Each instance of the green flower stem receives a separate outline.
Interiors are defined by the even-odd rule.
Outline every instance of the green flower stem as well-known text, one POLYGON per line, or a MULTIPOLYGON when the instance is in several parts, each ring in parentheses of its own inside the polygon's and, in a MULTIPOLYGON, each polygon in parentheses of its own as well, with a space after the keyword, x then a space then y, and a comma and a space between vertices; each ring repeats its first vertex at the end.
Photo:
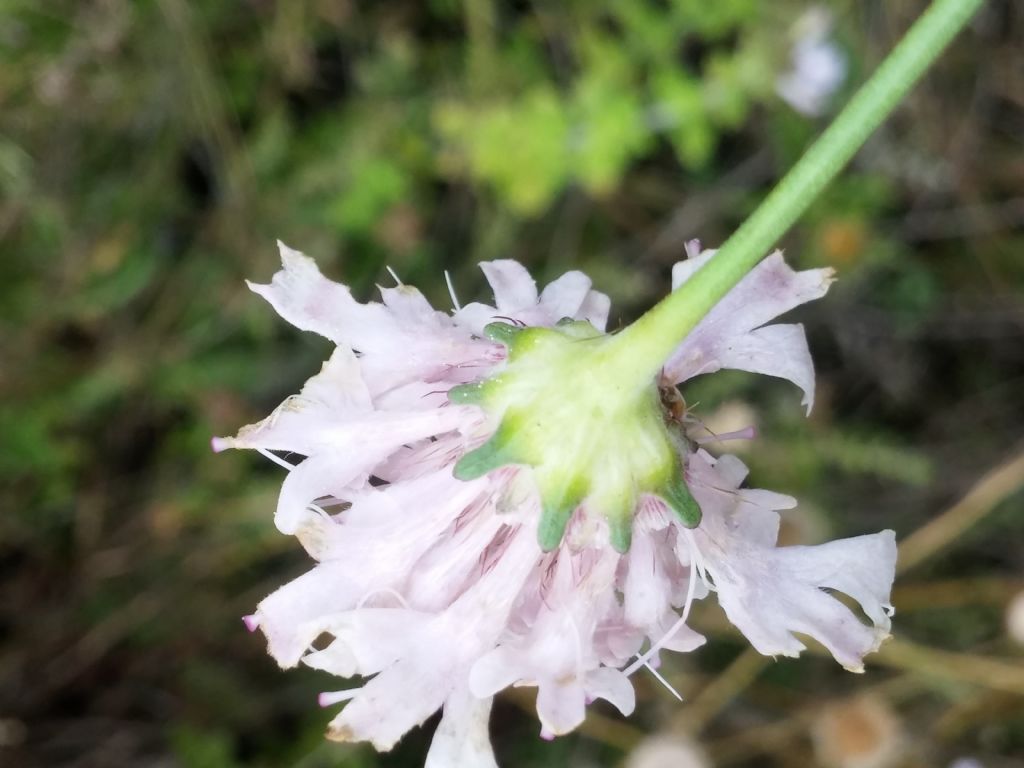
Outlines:
POLYGON ((671 294, 617 336, 607 351, 619 376, 628 371, 639 388, 648 384, 680 342, 733 286, 745 276, 784 234, 846 164, 981 6, 984 0, 935 0, 840 114, 755 211, 724 244, 713 259, 677 291, 671 294))

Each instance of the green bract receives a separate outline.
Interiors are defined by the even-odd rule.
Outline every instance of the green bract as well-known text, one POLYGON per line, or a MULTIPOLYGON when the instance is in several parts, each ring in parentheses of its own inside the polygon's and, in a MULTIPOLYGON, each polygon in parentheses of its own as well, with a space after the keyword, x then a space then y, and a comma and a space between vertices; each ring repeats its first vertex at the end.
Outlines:
POLYGON ((665 409, 655 380, 637 388, 632 376, 623 376, 611 338, 584 321, 562 321, 556 328, 522 327, 493 322, 485 328, 486 336, 508 347, 508 365, 492 378, 452 389, 449 395, 452 402, 477 405, 500 416, 500 426, 486 443, 462 457, 455 467, 455 476, 468 481, 507 464, 530 465, 541 497, 542 515, 538 530, 539 543, 546 552, 559 545, 573 511, 585 500, 589 511, 606 517, 612 545, 622 553, 629 548, 634 507, 642 494, 656 494, 677 512, 686 526, 697 527, 701 514, 682 477, 686 443, 680 426, 665 409))

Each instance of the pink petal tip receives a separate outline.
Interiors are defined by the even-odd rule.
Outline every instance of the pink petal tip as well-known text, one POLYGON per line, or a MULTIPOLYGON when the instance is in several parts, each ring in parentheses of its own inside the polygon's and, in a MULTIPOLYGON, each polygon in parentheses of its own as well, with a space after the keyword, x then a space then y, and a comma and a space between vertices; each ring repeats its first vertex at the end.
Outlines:
POLYGON ((218 453, 228 449, 231 447, 227 438, 213 436, 210 442, 211 448, 214 453, 218 453))
POLYGON ((249 632, 254 632, 258 629, 259 625, 259 621, 255 615, 247 615, 242 617, 242 620, 246 627, 249 632))

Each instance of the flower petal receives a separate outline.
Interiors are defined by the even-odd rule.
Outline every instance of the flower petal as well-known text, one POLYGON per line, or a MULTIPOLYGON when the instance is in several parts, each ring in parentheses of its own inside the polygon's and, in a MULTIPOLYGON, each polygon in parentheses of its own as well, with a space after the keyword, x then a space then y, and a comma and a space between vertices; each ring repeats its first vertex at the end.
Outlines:
POLYGON ((370 741, 378 751, 388 751, 407 731, 423 722, 440 707, 451 692, 457 675, 452 667, 436 662, 449 654, 443 643, 442 637, 422 637, 412 653, 371 679, 331 722, 328 727, 328 738, 337 741, 370 741))
POLYGON ((892 608, 888 600, 894 573, 897 554, 894 531, 886 530, 879 533, 839 540, 813 546, 798 546, 784 547, 777 550, 778 557, 784 568, 802 581, 811 582, 847 594, 859 603, 867 616, 878 628, 888 630, 892 608))
POLYGON ((580 271, 569 271, 550 283, 542 290, 539 301, 539 308, 546 317, 553 318, 555 322, 565 317, 574 318, 588 296, 592 284, 590 279, 580 271))
POLYGON ((493 698, 476 698, 463 686, 458 686, 449 696, 444 705, 443 715, 433 738, 425 763, 425 768, 497 768, 490 739, 488 725, 493 698))
POLYGON ((576 676, 565 679, 542 681, 539 686, 536 705, 538 716, 541 722, 543 734, 554 736, 569 733, 581 724, 585 718, 586 694, 582 683, 576 676))
POLYGON ((361 305, 353 299, 348 288, 323 277, 313 259, 278 242, 283 268, 274 275, 270 284, 247 283, 251 290, 265 298, 284 319, 300 329, 314 332, 326 337, 338 344, 356 348, 373 346, 373 340, 392 327, 393 323, 383 305, 361 305))
POLYGON ((434 311, 416 289, 406 286, 381 290, 385 303, 361 303, 353 299, 348 288, 325 278, 312 259, 279 243, 283 266, 267 285, 248 283, 251 289, 268 300, 279 314, 300 329, 312 331, 363 354, 361 361, 362 374, 372 395, 376 395, 415 380, 438 380, 460 366, 493 362, 493 344, 470 338, 466 330, 445 314, 434 311))
MULTIPOLYGON (((751 270, 703 319, 687 337, 664 366, 664 377, 674 383, 723 368, 736 368, 779 376, 793 381, 806 393, 803 402, 809 406, 813 403, 813 372, 802 327, 789 325, 787 331, 773 331, 759 327, 798 305, 825 295, 833 279, 833 271, 829 269, 794 271, 787 266, 780 252, 776 251, 751 270)), ((673 266, 673 290, 684 284, 696 271, 714 257, 715 251, 707 250, 673 266)))
POLYGON ((591 289, 575 315, 575 319, 588 321, 599 331, 605 331, 610 310, 610 298, 605 294, 591 289))
MULTIPOLYGON (((896 553, 894 533, 889 531, 819 545, 777 548, 769 544, 775 527, 752 523, 757 503, 791 505, 791 498, 735 490, 719 474, 715 460, 701 450, 689 457, 691 488, 705 516, 692 535, 701 560, 714 582, 718 599, 730 620, 761 654, 797 656, 804 646, 794 633, 809 634, 828 648, 836 660, 852 671, 863 670, 862 657, 878 648, 890 629, 888 597, 894 575, 896 553), (858 602, 872 624, 866 626, 847 607, 828 592, 828 588, 844 592, 858 602)), ((729 462, 725 471, 736 481, 738 462, 729 462)), ((763 514, 775 514, 769 507, 763 514)))
POLYGON ((628 569, 623 587, 624 619, 634 627, 645 628, 655 625, 671 600, 672 588, 669 578, 655 550, 654 534, 636 526, 630 549, 626 555, 628 562, 628 569))
POLYGON ((358 360, 348 347, 337 347, 318 374, 308 380, 299 394, 288 398, 269 416, 261 421, 242 428, 235 438, 215 438, 215 450, 230 448, 257 448, 292 451, 306 455, 332 445, 337 424, 371 413, 373 407, 369 393, 362 379, 358 360))
POLYGON ((360 597, 358 586, 351 583, 344 563, 329 563, 317 567, 279 588, 260 603, 254 620, 266 636, 270 655, 284 668, 295 666, 311 643, 323 632, 322 617, 351 607, 360 597))
POLYGON ((387 750, 409 729, 422 722, 450 696, 466 678, 470 664, 488 648, 492 648, 506 625, 515 600, 539 553, 534 530, 523 527, 509 533, 503 540, 505 549, 492 568, 450 606, 413 633, 409 653, 369 681, 330 725, 329 738, 346 741, 370 740, 378 750, 387 750))
POLYGON ((786 379, 798 386, 804 392, 801 402, 809 413, 813 406, 815 382, 815 373, 803 326, 798 324, 776 324, 756 329, 732 339, 729 345, 718 352, 718 362, 721 368, 740 370, 786 379))
MULTIPOLYGON (((291 470, 283 483, 275 518, 278 530, 293 535, 308 517, 309 504, 319 498, 329 496, 346 499, 351 495, 347 490, 364 487, 372 470, 404 445, 410 442, 459 429, 466 418, 473 419, 472 408, 453 407, 409 413, 375 413, 373 418, 356 420, 334 427, 334 436, 328 448, 316 453, 291 470)), ((285 447, 274 442, 273 448, 285 447)))
POLYGON ((307 459, 290 471, 283 482, 274 519, 275 525, 282 533, 293 534, 316 513, 310 508, 310 504, 320 498, 331 496, 344 498, 356 478, 361 476, 364 482, 377 457, 371 457, 371 461, 361 463, 349 452, 330 452, 318 454, 307 459))
POLYGON ((863 671, 863 656, 876 650, 888 635, 890 624, 886 609, 895 560, 894 532, 885 531, 877 534, 836 541, 814 547, 795 547, 748 554, 760 562, 744 566, 709 561, 708 568, 716 582, 720 603, 731 621, 739 628, 757 650, 763 654, 795 656, 805 647, 792 633, 798 632, 809 635, 827 647, 837 661, 851 671, 863 671), (872 620, 873 626, 866 626, 843 604, 823 589, 835 588, 852 595, 872 620), (837 569, 849 569, 850 573, 841 576, 837 569))
POLYGON ((482 698, 491 697, 520 680, 523 667, 521 654, 514 649, 504 646, 499 646, 482 656, 473 664, 469 672, 468 680, 469 688, 473 695, 482 698))
POLYGON ((587 695, 592 699, 602 698, 615 706, 625 716, 631 715, 635 708, 636 699, 634 689, 628 678, 619 670, 602 666, 587 673, 585 686, 587 695))
POLYGON ((599 330, 604 330, 610 306, 609 298, 602 293, 591 290, 591 280, 584 273, 577 271, 567 272, 546 286, 538 297, 535 283, 522 266, 514 260, 483 262, 481 266, 494 291, 496 307, 480 303, 468 304, 455 313, 455 319, 458 324, 479 336, 488 323, 504 318, 534 326, 551 326, 566 317, 578 320, 587 320, 599 330))
POLYGON ((538 300, 536 284, 525 267, 516 261, 508 259, 480 263, 480 267, 492 289, 495 299, 497 309, 501 312, 515 312, 533 306, 538 300))
POLYGON ((341 677, 373 675, 390 666, 409 653, 416 638, 430 620, 434 618, 433 614, 399 608, 361 608, 326 616, 318 622, 321 632, 330 633, 335 638, 325 649, 308 653, 301 660, 308 666, 326 671, 341 677))

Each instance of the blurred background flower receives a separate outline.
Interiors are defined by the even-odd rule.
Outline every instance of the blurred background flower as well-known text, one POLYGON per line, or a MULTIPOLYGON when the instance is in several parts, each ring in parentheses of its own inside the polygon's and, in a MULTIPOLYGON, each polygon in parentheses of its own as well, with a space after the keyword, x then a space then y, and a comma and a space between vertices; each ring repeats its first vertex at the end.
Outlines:
POLYGON ((847 67, 845 56, 831 36, 833 21, 830 12, 822 6, 813 6, 796 21, 792 30, 793 42, 790 57, 790 67, 776 79, 776 92, 798 112, 810 117, 818 116, 824 113, 846 77, 847 67))
MULTIPOLYGON (((779 97, 775 83, 791 68, 794 25, 812 4, 790 0, 499 3, 492 0, 243 0, 0 1, 0 744, 2 766, 182 766, 200 768, 418 765, 430 727, 386 755, 321 742, 329 714, 310 708, 322 683, 314 671, 282 675, 238 620, 266 591, 305 568, 305 555, 271 527, 278 468, 245 455, 209 457, 209 438, 266 413, 318 368, 328 344, 283 328, 245 288, 243 278, 266 282, 276 266, 276 238, 300 245, 365 300, 391 267, 405 281, 432 288, 431 303, 446 307, 442 269, 465 301, 488 298, 476 261, 516 257, 543 283, 569 269, 584 269, 617 307, 609 328, 626 323, 658 298, 688 238, 720 244, 819 129, 779 97)), ((792 541, 855 535, 891 526, 904 541, 895 593, 894 635, 859 678, 846 675, 825 658, 767 661, 748 651, 713 606, 693 618, 716 642, 658 670, 687 700, 681 705, 652 679, 639 682, 637 715, 627 724, 597 705, 578 734, 549 744, 536 739, 529 691, 498 700, 491 729, 503 766, 624 765, 648 733, 682 739, 714 766, 818 765, 816 725, 826 705, 863 694, 882 704, 905 735, 895 765, 948 765, 966 756, 987 768, 1019 767, 1024 748, 1024 673, 1009 602, 1024 590, 1024 196, 1024 8, 1011 0, 993 0, 783 245, 794 267, 834 266, 840 277, 827 299, 792 314, 807 326, 818 369, 818 399, 809 422, 788 386, 729 371, 687 388, 687 403, 702 420, 732 402, 751 407, 760 436, 745 455, 752 481, 801 498, 787 526, 792 541)), ((839 105, 926 5, 922 0, 822 3, 849 71, 829 105, 839 105)))

